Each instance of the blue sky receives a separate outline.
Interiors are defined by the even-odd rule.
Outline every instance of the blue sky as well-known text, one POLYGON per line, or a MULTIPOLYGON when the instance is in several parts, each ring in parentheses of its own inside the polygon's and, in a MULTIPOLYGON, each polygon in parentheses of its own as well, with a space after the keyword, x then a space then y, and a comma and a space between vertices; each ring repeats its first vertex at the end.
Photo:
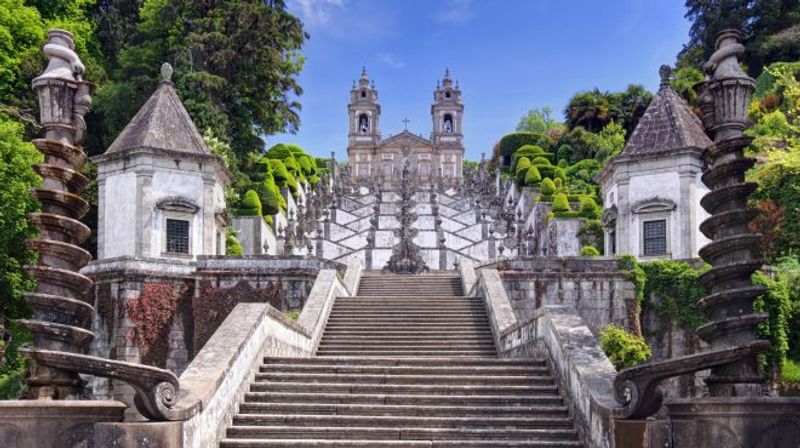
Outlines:
POLYGON ((303 90, 300 130, 294 135, 267 136, 267 143, 296 143, 316 156, 328 156, 333 149, 340 160, 344 159, 347 140, 347 104, 352 81, 365 65, 379 92, 382 111, 381 131, 385 137, 403 130, 402 120, 408 117, 410 131, 427 136, 431 130, 430 107, 434 88, 448 66, 461 85, 465 105, 464 140, 468 159, 479 159, 482 152, 490 153, 492 145, 505 133, 513 131, 520 117, 530 108, 550 106, 559 119, 568 99, 576 92, 597 87, 603 90, 622 90, 629 84, 642 84, 653 92, 659 84, 658 67, 672 62, 688 36, 689 23, 685 20, 683 1, 672 0, 289 0, 289 9, 303 20, 310 37, 302 51, 307 59, 299 81, 303 90))

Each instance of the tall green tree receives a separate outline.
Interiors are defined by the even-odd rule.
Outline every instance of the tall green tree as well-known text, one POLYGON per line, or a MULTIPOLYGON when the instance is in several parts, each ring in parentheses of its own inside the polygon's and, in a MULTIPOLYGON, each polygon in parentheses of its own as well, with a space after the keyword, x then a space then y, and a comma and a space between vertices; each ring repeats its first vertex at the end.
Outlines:
POLYGON ((689 35, 689 41, 679 55, 679 66, 689 65, 699 67, 714 52, 714 38, 717 33, 726 28, 738 28, 744 33, 746 51, 740 60, 748 69, 751 76, 757 76, 765 65, 778 61, 792 61, 800 59, 800 3, 796 0, 686 0, 687 18, 692 23, 689 35))
POLYGON ((119 68, 112 74, 112 82, 98 90, 97 110, 105 127, 95 152, 108 145, 153 90, 158 81, 159 68, 162 62, 171 62, 175 70, 173 80, 187 109, 199 128, 212 130, 213 134, 229 142, 233 150, 233 164, 241 164, 250 154, 262 151, 261 135, 295 130, 298 125, 300 104, 294 97, 302 93, 297 78, 304 60, 299 51, 306 38, 300 20, 289 13, 283 0, 260 1, 256 0, 195 1, 183 0, 144 0, 136 30, 123 48, 118 59, 119 68))
POLYGON ((516 127, 516 131, 523 131, 543 134, 553 130, 565 127, 552 116, 552 110, 548 107, 544 107, 540 109, 538 108, 531 109, 521 118, 516 127))
POLYGON ((590 132, 599 132, 606 124, 612 120, 610 96, 607 92, 603 92, 596 88, 592 90, 580 92, 571 98, 565 110, 565 116, 567 127, 571 130, 579 126, 590 132))

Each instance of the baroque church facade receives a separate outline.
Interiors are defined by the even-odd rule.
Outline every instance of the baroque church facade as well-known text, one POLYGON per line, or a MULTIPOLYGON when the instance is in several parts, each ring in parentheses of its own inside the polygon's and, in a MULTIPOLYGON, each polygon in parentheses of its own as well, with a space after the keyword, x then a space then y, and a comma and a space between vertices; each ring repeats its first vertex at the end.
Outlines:
POLYGON ((462 164, 464 153, 462 124, 464 108, 459 85, 451 77, 449 70, 445 72, 444 78, 437 83, 431 108, 432 132, 429 139, 405 130, 398 134, 383 139, 380 126, 381 105, 378 100, 378 91, 363 68, 358 84, 353 85, 348 106, 349 124, 347 153, 351 179, 357 183, 365 184, 379 180, 391 183, 399 179, 405 166, 424 184, 439 180, 444 184, 457 185, 463 181, 462 164))

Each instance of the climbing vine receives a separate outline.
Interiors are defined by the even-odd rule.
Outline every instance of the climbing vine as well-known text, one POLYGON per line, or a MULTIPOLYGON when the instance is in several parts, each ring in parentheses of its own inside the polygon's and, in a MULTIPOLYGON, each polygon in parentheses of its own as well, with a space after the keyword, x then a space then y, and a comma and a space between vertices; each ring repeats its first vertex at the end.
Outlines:
POLYGON ((655 311, 665 324, 661 329, 669 329, 673 323, 686 326, 695 329, 707 321, 706 317, 696 307, 697 302, 707 293, 700 281, 699 276, 706 268, 698 269, 688 263, 668 260, 639 263, 646 279, 646 283, 643 292, 642 309, 655 311))
POLYGON ((166 335, 169 330, 169 326, 177 310, 179 300, 188 288, 185 284, 177 285, 171 282, 161 282, 157 283, 145 283, 138 298, 128 301, 126 305, 128 314, 135 325, 135 331, 136 341, 139 347, 143 363, 154 365, 163 365, 167 355, 167 348, 166 335))

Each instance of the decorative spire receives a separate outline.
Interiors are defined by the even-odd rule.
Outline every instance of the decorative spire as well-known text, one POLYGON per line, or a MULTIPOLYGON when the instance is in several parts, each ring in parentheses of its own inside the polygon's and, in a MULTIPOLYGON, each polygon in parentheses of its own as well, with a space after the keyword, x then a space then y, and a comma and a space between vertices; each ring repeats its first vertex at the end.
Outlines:
POLYGON ((367 75, 366 68, 365 66, 362 66, 362 70, 361 75, 359 80, 359 84, 362 86, 368 86, 369 84, 369 79, 367 75))
POLYGON ((669 85, 670 80, 672 73, 672 68, 668 65, 665 64, 660 66, 659 73, 661 81, 660 83, 661 87, 669 85))
POLYGON ((161 67, 160 73, 161 75, 161 83, 172 83, 172 79, 173 69, 170 63, 164 62, 161 67))
POLYGON ((445 76, 444 74, 444 79, 448 80, 449 78, 450 80, 450 72, 449 67, 446 67, 445 76))

